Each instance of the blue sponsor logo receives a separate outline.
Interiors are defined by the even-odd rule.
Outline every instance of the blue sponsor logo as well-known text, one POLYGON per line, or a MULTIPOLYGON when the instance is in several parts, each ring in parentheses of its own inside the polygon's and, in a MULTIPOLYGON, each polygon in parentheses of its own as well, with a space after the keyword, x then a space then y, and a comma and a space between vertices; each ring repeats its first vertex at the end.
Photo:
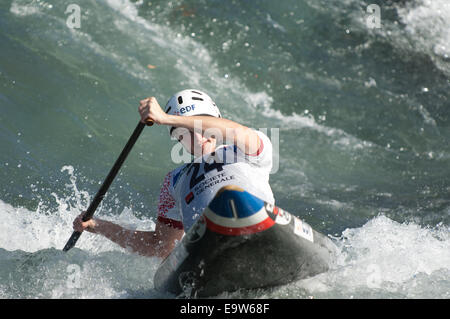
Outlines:
POLYGON ((183 107, 180 109, 180 113, 183 114, 194 110, 195 109, 195 105, 194 104, 189 106, 183 107))

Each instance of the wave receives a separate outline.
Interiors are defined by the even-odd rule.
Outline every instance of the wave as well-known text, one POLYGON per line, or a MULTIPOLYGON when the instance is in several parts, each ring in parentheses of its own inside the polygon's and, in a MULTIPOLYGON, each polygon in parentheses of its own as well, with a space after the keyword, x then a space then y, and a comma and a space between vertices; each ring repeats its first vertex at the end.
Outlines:
MULTIPOLYGON (((420 0, 392 2, 380 5, 381 13, 381 28, 377 29, 371 29, 367 27, 366 20, 367 18, 365 10, 368 4, 366 2, 358 0, 345 0, 344 4, 350 12, 354 22, 358 25, 360 29, 374 35, 379 35, 396 48, 402 52, 411 52, 425 55, 429 57, 436 67, 447 75, 450 75, 450 3, 446 0, 420 0)), ((366 44, 369 47, 374 39, 370 39, 366 44)))
MULTIPOLYGON (((5 221, 0 225, 0 247, 9 251, 20 250, 26 252, 34 252, 44 249, 52 248, 61 249, 72 233, 72 221, 86 209, 91 200, 91 196, 86 191, 78 189, 76 175, 72 166, 68 165, 62 167, 61 172, 66 172, 70 181, 66 186, 66 191, 70 194, 64 198, 58 195, 62 190, 52 193, 54 204, 41 199, 35 211, 24 207, 15 207, 0 200, 0 218, 5 221)), ((118 214, 112 214, 111 211, 100 206, 97 210, 96 216, 125 225, 131 229, 152 230, 156 223, 150 218, 137 218, 131 208, 125 208, 118 214)), ((111 251, 126 251, 107 240, 100 240, 99 236, 85 232, 77 245, 81 249, 97 253, 111 251)))
POLYGON ((448 226, 440 225, 432 228, 422 227, 413 222, 399 223, 383 215, 379 215, 360 227, 345 230, 340 237, 333 238, 339 249, 338 258, 335 265, 328 271, 313 277, 297 281, 290 284, 268 290, 255 291, 250 294, 224 294, 220 297, 233 298, 247 297, 268 298, 398 298, 417 298, 446 299, 450 297, 450 234, 448 226))
MULTIPOLYGON (((7 298, 16 297, 20 293, 26 293, 28 297, 57 298, 73 297, 80 298, 102 298, 159 297, 152 288, 152 278, 159 262, 157 258, 141 257, 126 251, 103 237, 85 233, 71 253, 63 253, 61 249, 72 232, 72 220, 85 209, 90 199, 89 193, 77 188, 77 177, 73 167, 68 164, 61 169, 70 182, 65 186, 71 195, 63 198, 53 194, 57 207, 50 210, 48 203, 41 203, 35 211, 20 207, 15 207, 0 200, 0 218, 4 221, 0 227, 0 261, 3 265, 2 272, 6 281, 0 282, 0 296, 7 298), (92 288, 85 290, 74 290, 67 286, 68 266, 77 268, 81 272, 82 284, 92 288), (31 277, 30 282, 18 284, 18 277, 31 277), (14 282, 18 291, 7 288, 9 280, 14 282), (55 271, 60 274, 56 278, 50 274, 55 271), (95 286, 88 282, 101 282, 95 286), (37 286, 36 282, 46 282, 37 286), (10 273, 7 269, 16 269, 10 273)), ((253 297, 258 298, 299 298, 303 297, 326 298, 364 298, 368 297, 383 298, 387 296, 402 298, 448 298, 450 282, 450 228, 442 224, 432 227, 424 227, 412 222, 398 223, 383 214, 371 219, 363 226, 346 230, 338 237, 332 237, 339 249, 338 259, 328 272, 280 287, 245 293, 222 294, 222 297, 231 298, 253 297)), ((113 221, 132 229, 153 230, 155 225, 152 219, 137 218, 132 209, 126 208, 117 216, 100 207, 97 216, 113 221)), ((329 204, 340 207, 342 203, 333 202, 329 204)))
POLYGON ((384 297, 389 296, 401 298, 448 298, 450 283, 450 230, 448 226, 440 225, 433 228, 422 227, 412 222, 406 223, 399 223, 385 216, 380 215, 359 228, 345 230, 342 235, 337 241, 341 251, 338 261, 334 269, 326 273, 298 283, 311 294, 316 294, 320 296, 349 297, 384 297))

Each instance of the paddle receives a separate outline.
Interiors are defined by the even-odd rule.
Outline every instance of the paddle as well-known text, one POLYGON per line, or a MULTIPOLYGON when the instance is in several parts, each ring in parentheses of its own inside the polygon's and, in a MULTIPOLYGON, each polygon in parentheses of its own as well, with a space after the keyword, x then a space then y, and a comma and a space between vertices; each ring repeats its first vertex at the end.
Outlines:
MULTIPOLYGON (((103 199, 110 186, 129 153, 140 135, 145 125, 151 126, 154 122, 149 121, 146 123, 139 122, 133 133, 119 156, 99 190, 85 213, 82 218, 83 221, 87 221, 91 219, 95 212, 98 206, 103 199)), ((74 231, 64 247, 62 251, 67 251, 74 247, 77 241, 81 235, 82 232, 74 231)))

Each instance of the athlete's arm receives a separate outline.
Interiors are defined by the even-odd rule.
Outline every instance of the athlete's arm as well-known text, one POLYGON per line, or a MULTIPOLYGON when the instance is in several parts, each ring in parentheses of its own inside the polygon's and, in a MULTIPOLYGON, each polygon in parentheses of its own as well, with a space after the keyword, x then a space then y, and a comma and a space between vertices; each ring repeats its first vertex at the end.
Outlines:
POLYGON ((130 250, 144 256, 153 256, 165 258, 173 249, 176 243, 176 240, 180 240, 184 231, 181 229, 174 228, 161 222, 156 223, 155 231, 137 231, 126 229, 121 226, 105 220, 98 219, 94 219, 84 222, 81 220, 82 214, 75 219, 73 226, 75 231, 88 231, 92 233, 100 234, 104 236, 122 247, 130 250))
POLYGON ((218 140, 222 137, 225 142, 235 144, 240 150, 246 154, 254 154, 260 149, 261 141, 259 137, 255 131, 245 126, 230 120, 222 118, 218 118, 210 116, 179 116, 166 114, 161 108, 155 97, 151 97, 140 101, 139 111, 141 115, 141 121, 144 122, 149 119, 160 125, 167 125, 175 127, 182 127, 192 131, 201 129, 203 135, 207 129, 210 134, 215 135, 218 140))

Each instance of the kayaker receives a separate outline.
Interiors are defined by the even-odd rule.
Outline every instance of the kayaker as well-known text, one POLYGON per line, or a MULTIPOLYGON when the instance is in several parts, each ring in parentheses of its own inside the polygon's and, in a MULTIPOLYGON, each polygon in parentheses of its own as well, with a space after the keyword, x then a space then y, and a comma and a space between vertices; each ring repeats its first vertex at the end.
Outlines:
POLYGON ((192 156, 192 161, 182 165, 171 171, 165 176, 159 196, 158 215, 154 231, 137 231, 126 229, 112 222, 96 218, 82 223, 81 215, 74 220, 73 227, 76 231, 87 231, 105 236, 122 247, 142 255, 165 257, 169 254, 183 235, 194 223, 221 187, 231 184, 239 186, 270 203, 274 204, 274 198, 269 182, 269 176, 272 166, 272 145, 268 137, 262 133, 230 120, 222 118, 220 111, 212 99, 202 91, 189 89, 177 93, 171 97, 163 111, 154 96, 140 101, 139 110, 142 123, 150 120, 159 125, 167 125, 171 137, 177 139, 192 156))

